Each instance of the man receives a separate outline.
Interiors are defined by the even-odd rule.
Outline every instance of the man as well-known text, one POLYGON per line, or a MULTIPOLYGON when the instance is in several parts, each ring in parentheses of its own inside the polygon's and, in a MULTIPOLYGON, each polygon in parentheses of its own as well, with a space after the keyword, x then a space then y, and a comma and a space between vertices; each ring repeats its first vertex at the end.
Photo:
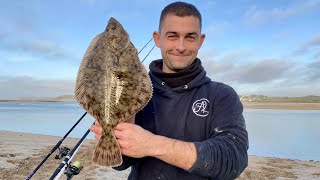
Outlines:
MULTIPOLYGON (((159 32, 154 32, 153 36, 156 46, 161 49, 162 59, 154 61, 150 64, 150 75, 154 88, 153 97, 146 107, 135 116, 135 123, 120 123, 115 128, 115 134, 124 157, 124 163, 114 169, 121 170, 132 167, 129 179, 235 179, 246 168, 248 161, 247 153, 248 145, 248 137, 242 112, 243 108, 238 96, 230 86, 217 82, 211 81, 206 75, 197 54, 206 36, 201 33, 201 15, 194 5, 182 2, 176 2, 169 5, 163 9, 160 19, 159 32)), ((98 140, 101 135, 101 128, 98 123, 90 128, 98 140)))

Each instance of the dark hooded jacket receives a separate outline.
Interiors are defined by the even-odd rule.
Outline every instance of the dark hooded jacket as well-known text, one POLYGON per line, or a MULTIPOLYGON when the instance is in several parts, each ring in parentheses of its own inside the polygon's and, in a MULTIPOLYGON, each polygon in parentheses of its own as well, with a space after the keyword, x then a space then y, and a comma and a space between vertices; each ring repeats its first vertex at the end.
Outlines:
POLYGON ((136 123, 145 129, 150 131, 155 134, 171 138, 194 143, 196 147, 197 157, 195 164, 187 171, 177 167, 173 166, 153 157, 147 157, 136 159, 124 156, 124 161, 122 165, 113 169, 119 170, 123 170, 131 166, 131 172, 128 179, 137 180, 165 179, 167 180, 188 179, 235 179, 246 167, 248 163, 247 151, 248 149, 248 138, 243 115, 243 107, 236 92, 229 86, 222 83, 212 81, 207 77, 199 59, 196 59, 189 69, 184 71, 172 74, 168 77, 165 73, 161 73, 161 60, 153 61, 150 65, 150 75, 154 89, 152 98, 145 108, 136 115, 136 123))

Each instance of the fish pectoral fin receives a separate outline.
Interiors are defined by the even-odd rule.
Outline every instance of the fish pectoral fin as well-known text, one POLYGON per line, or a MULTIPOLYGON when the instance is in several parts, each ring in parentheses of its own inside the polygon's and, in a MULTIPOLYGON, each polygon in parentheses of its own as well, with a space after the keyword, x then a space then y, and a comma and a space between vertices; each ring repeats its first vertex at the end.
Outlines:
POLYGON ((112 167, 121 165, 123 161, 122 162, 122 157, 119 145, 118 144, 114 135, 113 131, 109 131, 111 132, 108 134, 102 135, 101 138, 95 148, 94 151, 92 160, 93 164, 103 166, 107 166, 112 167))

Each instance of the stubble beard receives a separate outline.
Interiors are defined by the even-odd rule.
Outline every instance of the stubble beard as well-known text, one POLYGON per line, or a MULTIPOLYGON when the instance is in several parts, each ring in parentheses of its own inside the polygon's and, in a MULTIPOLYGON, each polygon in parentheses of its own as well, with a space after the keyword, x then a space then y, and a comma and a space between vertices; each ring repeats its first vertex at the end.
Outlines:
POLYGON ((169 50, 167 53, 166 51, 166 57, 167 61, 166 65, 168 69, 172 71, 177 72, 186 68, 192 64, 194 62, 196 54, 195 52, 189 52, 190 55, 188 55, 189 59, 187 60, 182 61, 177 63, 177 61, 174 61, 169 58, 170 55, 173 56, 175 55, 171 53, 170 52, 169 50))

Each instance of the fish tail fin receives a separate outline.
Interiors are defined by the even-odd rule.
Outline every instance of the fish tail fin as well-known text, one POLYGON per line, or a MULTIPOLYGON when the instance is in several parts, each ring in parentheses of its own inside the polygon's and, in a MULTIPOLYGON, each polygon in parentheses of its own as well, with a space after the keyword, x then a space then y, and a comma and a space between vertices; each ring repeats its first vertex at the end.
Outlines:
POLYGON ((117 141, 116 140, 112 127, 110 127, 110 130, 104 131, 103 130, 102 135, 99 141, 94 150, 92 160, 93 164, 103 166, 118 166, 122 164, 122 157, 121 153, 120 148, 117 141))

